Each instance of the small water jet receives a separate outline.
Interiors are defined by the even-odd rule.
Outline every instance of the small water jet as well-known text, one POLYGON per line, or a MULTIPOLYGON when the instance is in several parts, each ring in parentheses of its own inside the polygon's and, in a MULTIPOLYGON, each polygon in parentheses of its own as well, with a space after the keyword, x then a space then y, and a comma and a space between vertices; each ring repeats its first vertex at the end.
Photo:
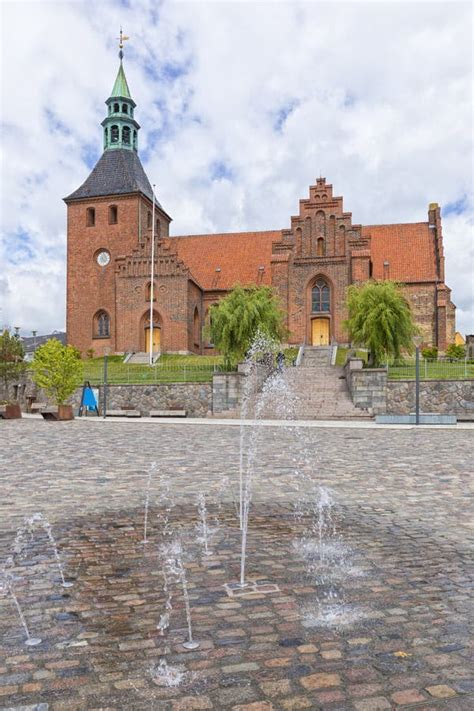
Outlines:
POLYGON ((149 467, 146 489, 145 497, 144 518, 144 533, 142 543, 147 545, 148 541, 147 535, 148 523, 148 517, 149 507, 150 493, 152 480, 157 468, 157 464, 154 460, 149 467))
POLYGON ((36 646, 42 643, 41 638, 31 636, 24 614, 13 587, 13 575, 10 569, 14 564, 13 556, 10 556, 7 560, 2 571, 1 587, 9 594, 14 604, 26 636, 25 645, 30 646, 36 646))
POLYGON ((174 578, 181 586, 184 601, 188 634, 188 639, 181 645, 188 650, 193 650, 199 648, 200 643, 194 640, 193 636, 191 611, 186 572, 183 562, 183 548, 180 540, 176 539, 170 543, 162 545, 160 549, 161 556, 163 560, 163 573, 165 580, 165 590, 167 594, 167 600, 166 607, 169 612, 168 616, 162 614, 157 627, 164 635, 164 630, 168 628, 172 608, 171 601, 171 579, 174 578))
POLYGON ((208 518, 206 500, 205 494, 201 492, 198 496, 198 509, 200 520, 200 526, 201 538, 204 548, 204 555, 209 556, 214 553, 209 549, 209 540, 210 530, 208 524, 208 518))
POLYGON ((152 680, 156 685, 164 687, 175 687, 180 686, 188 675, 182 667, 168 665, 166 659, 162 658, 157 666, 151 669, 152 680))

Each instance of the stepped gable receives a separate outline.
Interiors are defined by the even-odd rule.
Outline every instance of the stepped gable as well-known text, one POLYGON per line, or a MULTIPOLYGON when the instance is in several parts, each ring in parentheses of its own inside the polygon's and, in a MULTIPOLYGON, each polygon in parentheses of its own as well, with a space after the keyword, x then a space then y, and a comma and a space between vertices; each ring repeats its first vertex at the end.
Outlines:
POLYGON ((381 280, 387 278, 406 283, 429 282, 436 281, 436 257, 434 239, 430 231, 428 223, 418 223, 362 226, 362 236, 370 239, 370 254, 373 266, 373 278, 381 280))
MULTIPOLYGON (((84 183, 75 191, 65 198, 65 202, 109 195, 120 195, 140 192, 152 201, 153 198, 152 188, 138 156, 135 151, 123 149, 105 151, 84 183)), ((158 208, 163 209, 157 200, 158 208)))
MULTIPOLYGON (((119 257, 115 260, 116 272, 119 277, 144 277, 149 278, 151 270, 151 240, 149 237, 128 255, 119 257)), ((155 256, 155 268, 154 270, 156 278, 168 276, 190 276, 190 271, 188 267, 179 257, 174 249, 163 240, 156 243, 155 256)))
POLYGON ((271 231, 211 234, 207 235, 194 235, 171 237, 168 241, 176 251, 179 258, 189 267, 190 271, 204 290, 228 290, 237 284, 247 285, 256 284, 271 285, 272 243, 281 239, 281 229, 271 231))

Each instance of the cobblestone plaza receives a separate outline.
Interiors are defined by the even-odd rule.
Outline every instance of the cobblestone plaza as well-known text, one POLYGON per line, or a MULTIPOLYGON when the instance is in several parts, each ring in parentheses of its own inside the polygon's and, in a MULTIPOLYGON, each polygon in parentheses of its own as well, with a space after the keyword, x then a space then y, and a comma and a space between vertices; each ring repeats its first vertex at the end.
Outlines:
POLYGON ((25 635, 10 595, 0 596, 0 709, 178 711, 208 709, 242 711, 295 711, 299 709, 379 711, 402 708, 455 711, 474 708, 474 675, 469 657, 472 577, 472 513, 470 481, 472 470, 472 430, 452 428, 262 427, 245 429, 255 445, 255 473, 248 539, 248 579, 262 583, 255 593, 229 595, 225 584, 239 580, 240 534, 234 499, 238 492, 240 428, 234 425, 83 421, 48 423, 33 418, 1 423, 0 560, 8 557, 18 528, 26 517, 41 511, 52 525, 70 588, 63 589, 46 537, 39 531, 15 566, 14 588, 32 635, 43 640, 37 647, 25 647, 25 635), (171 480, 176 501, 170 515, 171 528, 182 533, 194 634, 201 647, 191 652, 182 648, 187 630, 183 597, 175 589, 169 629, 162 636, 156 628, 166 602, 158 550, 162 539, 159 479, 164 474, 171 480), (314 494, 312 483, 330 489, 334 504, 323 532, 325 549, 308 562, 300 541, 312 527, 306 505, 314 494), (214 534, 206 557, 196 539, 198 493, 206 493, 214 534), (163 687, 155 673, 162 659, 183 672, 181 684, 163 687), (142 543, 146 486, 150 461, 157 461, 157 475, 151 483, 147 546, 142 543))

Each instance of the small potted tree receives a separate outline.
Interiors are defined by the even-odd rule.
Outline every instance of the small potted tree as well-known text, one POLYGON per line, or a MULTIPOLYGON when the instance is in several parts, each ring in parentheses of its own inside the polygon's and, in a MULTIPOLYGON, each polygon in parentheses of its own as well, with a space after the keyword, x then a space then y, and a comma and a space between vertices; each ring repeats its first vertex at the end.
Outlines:
POLYGON ((72 405, 65 404, 67 400, 81 384, 83 377, 83 364, 78 350, 71 346, 65 346, 53 338, 37 349, 32 364, 33 378, 37 386, 45 391, 49 398, 53 400, 57 406, 57 415, 56 420, 70 420, 74 418, 72 405))
POLYGON ((21 409, 20 404, 17 399, 10 398, 10 386, 12 382, 20 380, 26 368, 26 364, 23 359, 24 355, 23 346, 18 335, 12 335, 6 328, 0 336, 0 373, 6 397, 3 403, 3 408, 2 416, 6 419, 21 418, 21 409))

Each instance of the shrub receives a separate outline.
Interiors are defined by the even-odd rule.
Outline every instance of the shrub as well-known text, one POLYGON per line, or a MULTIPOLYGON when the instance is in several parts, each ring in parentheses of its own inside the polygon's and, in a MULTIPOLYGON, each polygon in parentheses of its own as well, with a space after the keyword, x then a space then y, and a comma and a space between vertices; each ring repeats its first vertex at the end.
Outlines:
POLYGON ((59 405, 63 404, 81 383, 83 378, 83 364, 78 350, 71 346, 65 346, 53 338, 37 349, 31 365, 33 373, 33 378, 37 386, 45 390, 48 395, 59 405))
POLYGON ((424 359, 436 360, 438 357, 438 348, 436 347, 426 347, 428 348, 423 348, 421 352, 424 359))
POLYGON ((446 357, 453 359, 463 359, 465 356, 465 349, 462 345, 450 344, 446 350, 446 357))

